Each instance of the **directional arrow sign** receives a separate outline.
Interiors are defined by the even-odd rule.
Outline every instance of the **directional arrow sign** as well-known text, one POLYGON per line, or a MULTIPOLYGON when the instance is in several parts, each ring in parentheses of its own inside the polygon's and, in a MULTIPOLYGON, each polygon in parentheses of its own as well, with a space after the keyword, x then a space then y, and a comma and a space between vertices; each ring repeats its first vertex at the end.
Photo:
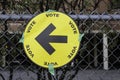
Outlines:
POLYGON ((63 13, 59 12, 45 12, 38 15, 31 19, 29 23, 27 25, 24 34, 24 39, 23 43, 25 52, 30 60, 36 64, 42 67, 49 68, 49 65, 52 64, 54 68, 57 68, 62 66, 70 62, 76 55, 79 49, 80 41, 78 39, 80 35, 79 32, 79 30, 75 22, 67 15, 63 13))
POLYGON ((51 23, 46 29, 35 38, 37 41, 48 53, 49 54, 51 55, 55 50, 49 43, 67 43, 67 36, 60 36, 56 35, 58 36, 54 35, 50 35, 50 33, 51 33, 57 28, 51 23))

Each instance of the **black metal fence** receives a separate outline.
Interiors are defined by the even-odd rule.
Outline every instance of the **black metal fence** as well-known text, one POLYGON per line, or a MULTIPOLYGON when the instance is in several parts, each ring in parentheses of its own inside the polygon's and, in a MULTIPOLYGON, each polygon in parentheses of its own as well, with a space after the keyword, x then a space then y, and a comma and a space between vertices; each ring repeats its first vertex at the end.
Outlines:
POLYGON ((74 0, 70 2, 67 0, 58 0, 58 2, 55 2, 55 0, 48 1, 38 0, 40 1, 35 0, 35 2, 32 1, 34 0, 28 0, 21 2, 21 0, 16 0, 16 2, 7 0, 2 0, 1 3, 0 25, 0 80, 119 80, 120 78, 120 53, 119 55, 120 47, 120 11, 119 9, 115 9, 107 12, 108 13, 100 13, 97 9, 97 1, 95 1, 95 5, 88 10, 88 7, 84 4, 89 4, 84 0, 74 0), (71 16, 75 21, 76 22, 81 34, 85 34, 84 35, 81 41, 80 48, 76 57, 71 62, 60 68, 55 69, 55 77, 52 76, 47 69, 38 66, 33 63, 29 60, 25 54, 22 43, 19 43, 20 38, 21 38, 27 23, 28 23, 31 18, 40 13, 49 9, 55 9, 55 10, 63 12, 71 16), (52 6, 51 3, 55 3, 52 6), (30 4, 32 5, 30 9, 30 4), (7 3, 9 2, 10 4, 7 3))

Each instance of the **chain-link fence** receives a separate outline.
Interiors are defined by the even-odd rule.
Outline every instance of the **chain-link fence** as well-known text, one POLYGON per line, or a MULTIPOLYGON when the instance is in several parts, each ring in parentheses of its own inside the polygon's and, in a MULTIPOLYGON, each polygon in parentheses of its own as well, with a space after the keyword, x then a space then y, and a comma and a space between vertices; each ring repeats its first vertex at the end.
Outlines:
POLYGON ((116 4, 114 0, 82 0, 1 0, 0 3, 0 57, 0 80, 119 80, 120 78, 120 53, 119 55, 120 47, 120 8, 120 4, 119 0, 116 0, 116 4), (20 38, 21 38, 27 23, 28 23, 30 19, 36 15, 45 11, 50 10, 48 9, 53 9, 67 14, 71 16, 73 18, 77 25, 81 34, 85 34, 84 35, 80 43, 80 48, 75 58, 71 62, 60 68, 55 69, 55 77, 52 76, 47 69, 38 66, 29 60, 24 51, 22 43, 19 43, 20 38))

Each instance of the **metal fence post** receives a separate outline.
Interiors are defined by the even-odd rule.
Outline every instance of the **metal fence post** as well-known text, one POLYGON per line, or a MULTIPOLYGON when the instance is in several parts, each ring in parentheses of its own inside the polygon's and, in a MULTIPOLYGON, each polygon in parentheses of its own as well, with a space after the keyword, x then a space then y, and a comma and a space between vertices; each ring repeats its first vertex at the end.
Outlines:
POLYGON ((105 32, 103 35, 103 68, 106 70, 108 70, 108 43, 107 34, 105 32))

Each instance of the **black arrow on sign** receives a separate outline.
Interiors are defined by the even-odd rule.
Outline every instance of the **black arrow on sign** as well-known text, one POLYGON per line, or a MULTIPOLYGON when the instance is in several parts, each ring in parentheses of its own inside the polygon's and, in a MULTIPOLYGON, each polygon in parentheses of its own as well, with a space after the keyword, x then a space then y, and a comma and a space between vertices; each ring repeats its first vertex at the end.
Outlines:
POLYGON ((35 38, 38 43, 47 51, 50 56, 55 50, 49 43, 49 42, 54 43, 67 43, 67 36, 61 36, 55 35, 51 35, 49 34, 57 28, 51 23, 46 29, 35 38))

